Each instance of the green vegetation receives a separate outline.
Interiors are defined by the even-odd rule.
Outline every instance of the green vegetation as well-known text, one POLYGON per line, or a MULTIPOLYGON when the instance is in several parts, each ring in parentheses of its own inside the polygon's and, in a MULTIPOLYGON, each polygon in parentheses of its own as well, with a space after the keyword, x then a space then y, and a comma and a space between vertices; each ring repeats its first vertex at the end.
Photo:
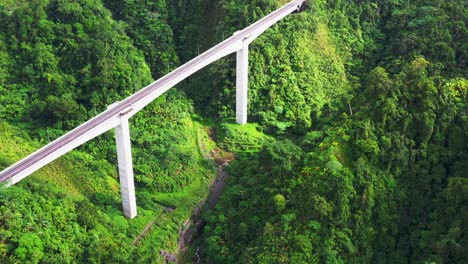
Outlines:
POLYGON ((218 130, 218 137, 219 145, 223 148, 231 152, 244 155, 254 153, 260 151, 264 143, 270 139, 267 136, 257 130, 258 125, 254 123, 250 123, 240 126, 233 120, 229 120, 221 124, 218 130))
MULTIPOLYGON (((0 263, 165 263, 159 251, 178 252, 178 231, 208 192, 208 185, 214 175, 213 162, 206 159, 209 152, 219 156, 218 165, 231 161, 226 169, 229 174, 228 184, 215 209, 201 215, 206 224, 191 251, 199 247, 203 263, 468 263, 468 104, 468 18, 465 0, 418 0, 336 1, 314 0, 305 12, 289 16, 266 32, 250 45, 249 124, 240 127, 233 122, 235 97, 235 61, 233 56, 218 61, 159 98, 131 120, 134 168, 137 187, 138 218, 124 219, 121 209, 113 134, 109 132, 59 159, 13 187, 0 190, 0 263), (146 226, 149 232, 141 236, 146 226)), ((6 167, 147 84, 287 2, 278 0, 117 1, 105 0, 0 0, 0 170, 6 167)))
MULTIPOLYGON (((109 132, 54 162, 17 185, 0 191, 0 263, 88 263, 165 262, 159 254, 160 248, 176 253, 179 229, 207 192, 207 186, 215 173, 198 148, 199 137, 205 136, 205 131, 201 124, 192 120, 192 105, 184 95, 174 90, 161 97, 132 119, 131 128, 138 206, 138 218, 131 220, 124 218, 121 207, 113 134, 109 132), (134 244, 135 240, 149 223, 155 221, 150 231, 134 244), (175 208, 174 212, 165 212, 164 206, 175 208)), ((151 82, 151 75, 160 76, 178 64, 169 30, 167 43, 149 50, 150 45, 136 35, 152 38, 160 31, 154 25, 169 28, 164 20, 132 21, 116 21, 100 1, 53 1, 38 1, 0 2, 0 169, 4 168, 61 135, 74 126, 103 110, 110 104, 125 97, 151 82), (126 32, 127 27, 144 27, 148 30, 126 32)), ((165 6, 153 6, 150 12, 164 11, 165 6)), ((133 3, 134 10, 147 8, 139 3, 133 3)), ((120 14, 117 19, 136 17, 129 14, 120 14)), ((127 13, 133 11, 126 6, 127 13)))
MULTIPOLYGON (((461 1, 313 1, 311 10, 285 18, 251 45, 249 91, 249 119, 258 123, 258 129, 271 135, 273 140, 266 142, 260 152, 247 153, 240 147, 225 146, 241 155, 230 166, 231 180, 215 211, 205 215, 206 225, 198 244, 206 263, 463 263, 467 261, 467 163, 467 99, 466 44, 468 39, 466 5, 461 1)), ((214 117, 223 118, 233 115, 234 81, 234 60, 228 59, 213 66, 186 84, 184 88, 198 108, 214 117)), ((278 6, 280 1, 224 1, 215 9, 220 15, 213 29, 218 35, 229 34, 278 6)))

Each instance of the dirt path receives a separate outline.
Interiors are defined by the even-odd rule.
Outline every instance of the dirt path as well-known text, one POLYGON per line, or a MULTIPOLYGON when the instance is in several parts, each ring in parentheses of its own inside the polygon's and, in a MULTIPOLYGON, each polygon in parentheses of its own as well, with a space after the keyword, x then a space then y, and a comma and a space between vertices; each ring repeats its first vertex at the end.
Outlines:
MULTIPOLYGON (((162 214, 163 213, 160 213, 151 220, 139 234, 135 239, 132 244, 133 245, 134 245, 140 241, 149 231, 154 224, 155 224, 156 220, 158 220, 162 214)), ((169 207, 159 204, 164 210, 167 213, 172 213, 174 210, 174 208, 169 207)))
MULTIPOLYGON (((199 137, 198 141, 198 145, 202 155, 206 159, 217 169, 216 175, 209 185, 209 192, 206 198, 202 200, 193 212, 189 219, 185 221, 183 226, 179 232, 178 249, 175 253, 168 252, 164 250, 160 250, 161 255, 167 263, 177 263, 177 256, 183 255, 187 250, 187 244, 190 244, 201 230, 204 224, 201 218, 201 213, 211 210, 214 208, 228 180, 228 175, 223 169, 234 159, 234 155, 232 153, 226 152, 217 147, 210 151, 208 151, 205 144, 199 137)), ((156 216, 154 219, 150 221, 135 239, 132 244, 135 245, 147 234, 158 219, 156 216)), ((215 142, 216 133, 214 129, 208 128, 207 132, 211 140, 215 142)), ((158 203, 167 213, 172 213, 175 208, 168 207, 164 204, 158 203)))
POLYGON ((154 224, 156 220, 156 218, 154 219, 148 223, 142 232, 140 232, 140 233, 133 242, 132 245, 134 245, 140 241, 141 239, 142 238, 147 234, 150 229, 154 224))
MULTIPOLYGON (((195 237, 201 230, 203 226, 203 222, 200 217, 202 212, 212 210, 215 206, 228 180, 228 175, 223 169, 235 158, 231 153, 227 153, 218 148, 208 152, 204 144, 199 142, 199 146, 204 157, 213 162, 217 168, 217 174, 209 186, 210 191, 206 199, 204 199, 194 211, 190 219, 185 222, 183 228, 179 234, 179 254, 183 254, 187 249, 186 245, 191 243, 195 237)), ((215 131, 209 128, 208 133, 213 141, 215 137, 215 131)))
POLYGON ((183 228, 179 234, 179 252, 181 253, 185 252, 187 248, 186 245, 192 242, 196 235, 201 229, 203 225, 203 222, 200 217, 202 212, 212 210, 215 206, 227 182, 228 178, 228 174, 224 170, 224 168, 219 168, 217 175, 210 186, 210 193, 207 199, 203 200, 198 207, 194 211, 190 219, 185 222, 183 228))

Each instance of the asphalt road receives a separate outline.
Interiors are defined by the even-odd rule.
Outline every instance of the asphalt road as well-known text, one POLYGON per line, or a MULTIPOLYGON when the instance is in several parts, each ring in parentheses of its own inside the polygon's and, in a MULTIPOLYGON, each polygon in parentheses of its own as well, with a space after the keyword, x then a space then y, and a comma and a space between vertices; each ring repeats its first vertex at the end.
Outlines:
POLYGON ((6 169, 0 173, 0 182, 6 181, 49 155, 69 143, 78 138, 90 130, 98 126, 109 119, 119 115, 123 111, 153 92, 159 89, 171 80, 185 73, 204 61, 209 59, 232 45, 236 44, 249 36, 258 29, 279 16, 283 16, 292 12, 290 9, 294 6, 299 7, 307 0, 294 0, 265 17, 238 33, 220 43, 213 48, 209 50, 183 65, 122 101, 119 105, 115 107, 103 112, 64 136, 50 143, 40 150, 6 169))

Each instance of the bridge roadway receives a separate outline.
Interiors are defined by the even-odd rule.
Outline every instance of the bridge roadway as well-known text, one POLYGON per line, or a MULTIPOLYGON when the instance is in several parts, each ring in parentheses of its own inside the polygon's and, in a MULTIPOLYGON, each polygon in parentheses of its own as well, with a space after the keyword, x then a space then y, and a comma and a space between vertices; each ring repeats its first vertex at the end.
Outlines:
POLYGON ((132 116, 163 93, 181 81, 202 68, 215 61, 232 53, 236 52, 245 47, 245 42, 249 43, 278 21, 289 14, 301 10, 306 0, 294 0, 241 31, 236 32, 229 38, 159 79, 112 107, 93 118, 52 142, 11 166, 0 172, 0 182, 5 182, 7 186, 14 184, 67 152, 117 126, 120 124, 119 118, 123 115, 132 116), (11 179, 19 174, 25 174, 12 181, 11 179), (57 152, 61 152, 56 155, 52 155, 57 152))

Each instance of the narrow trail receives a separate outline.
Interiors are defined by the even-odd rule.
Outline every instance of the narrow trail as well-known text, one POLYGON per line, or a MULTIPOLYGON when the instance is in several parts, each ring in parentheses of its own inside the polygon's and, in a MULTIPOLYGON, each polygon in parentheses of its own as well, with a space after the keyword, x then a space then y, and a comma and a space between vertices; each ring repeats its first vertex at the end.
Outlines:
POLYGON ((154 219, 148 223, 142 232, 140 232, 140 233, 133 242, 132 245, 134 245, 140 241, 148 232, 152 226, 153 226, 156 221, 156 218, 154 219))
POLYGON ((186 245, 192 242, 196 235, 201 229, 203 225, 203 221, 201 219, 201 213, 207 211, 212 210, 216 204, 224 188, 228 178, 228 175, 221 169, 220 169, 214 181, 210 191, 209 198, 201 202, 199 206, 193 213, 190 219, 185 222, 183 228, 179 233, 179 253, 184 253, 187 249, 186 245))
MULTIPOLYGON (((200 136, 198 136, 198 146, 203 157, 213 165, 213 168, 217 170, 216 176, 214 178, 208 186, 209 192, 205 199, 203 199, 193 211, 189 219, 185 221, 182 227, 179 231, 178 249, 175 253, 168 252, 164 250, 160 250, 160 254, 167 263, 178 263, 177 256, 183 256, 187 251, 187 246, 191 243, 202 230, 204 223, 201 218, 201 214, 214 208, 228 180, 228 175, 224 170, 227 165, 234 159, 234 154, 224 151, 217 147, 209 151, 200 136)), ((147 225, 147 226, 135 240, 134 243, 137 243, 149 230, 156 220, 154 220, 147 225)), ((207 128, 207 132, 211 141, 216 142, 216 131, 211 128, 207 128)), ((166 208, 164 209, 169 212, 173 208, 166 208)), ((160 205, 164 207, 161 203, 160 205)))
MULTIPOLYGON (((183 254, 187 249, 187 244, 190 244, 203 227, 203 222, 201 218, 201 213, 211 210, 214 208, 228 180, 228 175, 224 170, 227 165, 235 158, 231 153, 225 153, 218 148, 208 152, 203 142, 199 142, 199 146, 202 153, 205 158, 213 163, 217 168, 217 172, 216 176, 210 184, 209 187, 210 191, 206 199, 204 199, 194 211, 189 219, 185 222, 183 227, 179 234, 179 254, 183 254)), ((216 137, 215 131, 213 129, 209 129, 208 133, 212 141, 215 141, 216 137)))
MULTIPOLYGON (((149 231, 153 225, 154 225, 161 215, 163 213, 160 213, 151 220, 139 234, 132 243, 132 245, 134 245, 138 243, 149 231)), ((168 213, 172 213, 174 210, 174 208, 169 207, 161 205, 161 206, 167 214, 168 213)))

